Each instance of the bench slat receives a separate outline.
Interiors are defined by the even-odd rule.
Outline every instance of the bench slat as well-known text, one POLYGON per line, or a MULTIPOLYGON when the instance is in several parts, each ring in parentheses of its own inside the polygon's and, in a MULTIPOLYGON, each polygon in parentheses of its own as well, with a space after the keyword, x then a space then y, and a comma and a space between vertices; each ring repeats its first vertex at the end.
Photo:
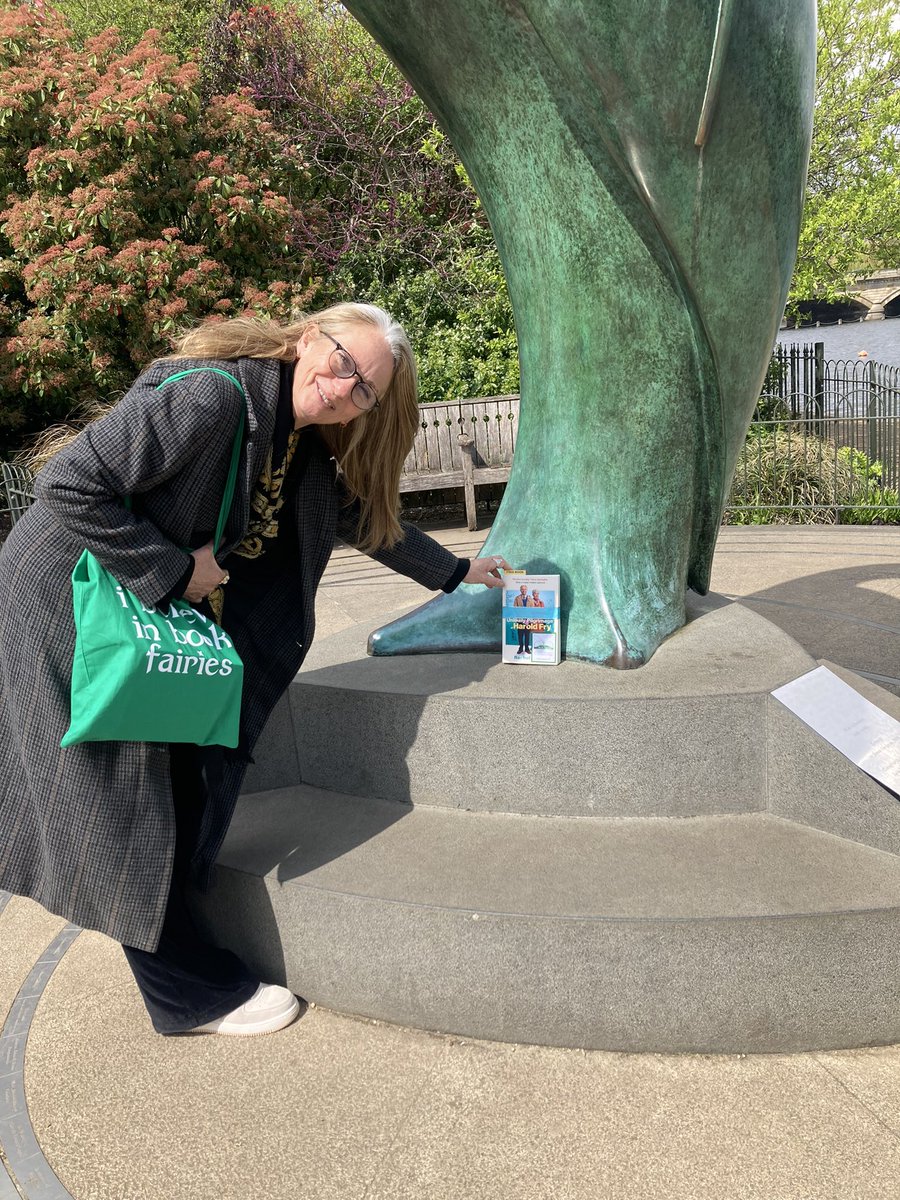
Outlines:
POLYGON ((418 473, 402 476, 399 489, 401 493, 432 490, 454 487, 463 487, 465 482, 463 471, 458 472, 418 473))

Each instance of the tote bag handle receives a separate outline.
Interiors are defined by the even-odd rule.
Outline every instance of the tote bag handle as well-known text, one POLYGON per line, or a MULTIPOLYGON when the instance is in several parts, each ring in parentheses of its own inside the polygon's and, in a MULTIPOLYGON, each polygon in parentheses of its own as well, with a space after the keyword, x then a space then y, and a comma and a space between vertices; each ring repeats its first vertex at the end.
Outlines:
MULTIPOLYGON (((238 464, 241 454, 241 443, 244 438, 244 428, 247 418, 246 408, 241 408, 241 414, 234 435, 234 443, 232 447, 232 460, 228 465, 228 477, 224 490, 216 524, 216 534, 212 542, 212 553, 216 553, 221 544, 224 525, 228 519, 228 511, 232 505, 235 483, 238 479, 238 464)), ((227 371, 223 371, 218 367, 192 367, 187 371, 180 371, 162 382, 157 391, 168 383, 174 383, 176 379, 183 379, 190 374, 199 374, 204 371, 210 371, 232 381, 235 387, 246 400, 247 395, 239 380, 227 371)))
MULTIPOLYGON (((242 408, 235 434, 228 474, 221 503, 213 544, 213 553, 218 552, 234 493, 246 416, 245 408, 242 408)), ((212 372, 229 380, 235 385, 246 401, 246 394, 242 385, 236 377, 224 370, 212 367, 200 367, 185 370, 172 375, 157 386, 157 390, 169 383, 197 373, 212 372)))

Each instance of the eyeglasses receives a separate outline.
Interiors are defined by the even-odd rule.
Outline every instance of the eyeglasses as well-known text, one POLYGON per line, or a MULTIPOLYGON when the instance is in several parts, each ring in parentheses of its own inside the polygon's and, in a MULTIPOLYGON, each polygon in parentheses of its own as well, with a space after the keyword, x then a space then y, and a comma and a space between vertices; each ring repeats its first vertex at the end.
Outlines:
POLYGON ((329 367, 335 376, 342 379, 357 377, 358 381, 353 387, 350 394, 351 401, 358 409, 364 412, 376 409, 379 405, 379 399, 374 389, 359 373, 356 362, 347 350, 333 337, 320 329, 320 333, 334 343, 335 349, 330 352, 328 361, 329 367))

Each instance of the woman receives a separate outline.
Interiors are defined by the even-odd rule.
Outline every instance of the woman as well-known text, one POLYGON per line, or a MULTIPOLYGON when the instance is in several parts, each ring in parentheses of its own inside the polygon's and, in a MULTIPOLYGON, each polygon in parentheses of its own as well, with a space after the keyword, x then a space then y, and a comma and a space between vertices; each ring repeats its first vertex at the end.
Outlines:
POLYGON ((185 886, 205 886, 230 820, 250 753, 272 709, 300 667, 314 635, 314 596, 337 535, 428 588, 450 591, 463 581, 499 587, 500 558, 461 560, 398 518, 398 481, 418 423, 415 363, 404 331, 383 311, 371 305, 340 304, 286 328, 247 319, 204 325, 182 339, 175 356, 153 363, 120 402, 53 457, 37 477, 36 502, 9 537, 0 555, 0 887, 31 898, 78 925, 102 931, 122 943, 157 1032, 254 1034, 281 1028, 295 1018, 298 1002, 286 989, 260 983, 233 954, 205 944, 193 928, 184 899, 185 886), (69 687, 75 634, 69 577, 85 546, 141 602, 161 606, 182 596, 221 621, 245 663, 239 749, 130 742, 85 743, 59 749, 69 721, 69 687), (247 420, 235 494, 218 553, 211 543, 241 408, 247 420))

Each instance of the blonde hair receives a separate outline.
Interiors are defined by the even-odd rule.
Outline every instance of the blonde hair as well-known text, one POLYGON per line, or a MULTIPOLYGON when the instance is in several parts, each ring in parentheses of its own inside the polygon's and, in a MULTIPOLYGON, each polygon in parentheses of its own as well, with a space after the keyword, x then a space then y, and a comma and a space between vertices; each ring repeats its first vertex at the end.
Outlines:
POLYGON ((27 469, 34 476, 57 454, 72 442, 87 425, 107 414, 114 405, 108 401, 93 400, 77 407, 65 421, 46 428, 39 434, 15 456, 14 463, 27 469))
POLYGON ((417 372, 414 356, 405 331, 386 311, 370 303, 339 303, 284 326, 262 318, 241 317, 225 321, 204 323, 182 336, 170 358, 209 358, 213 359, 262 358, 295 361, 298 341, 311 326, 336 337, 353 326, 377 329, 391 350, 394 362, 393 378, 375 410, 363 413, 346 426, 320 426, 319 432, 339 463, 350 498, 361 503, 356 545, 365 552, 393 546, 403 536, 399 520, 399 485, 402 466, 412 446, 418 424, 417 372))
MULTIPOLYGON (((274 359, 293 363, 297 355, 297 343, 310 327, 337 336, 357 325, 379 331, 393 354, 394 370, 390 385, 380 399, 378 409, 362 413, 346 426, 321 426, 318 431, 336 458, 352 501, 359 500, 360 514, 356 543, 363 552, 392 547, 401 538, 399 488, 402 465, 412 445, 418 425, 417 370, 412 350, 404 329, 385 311, 375 305, 349 302, 334 305, 283 326, 264 318, 242 317, 224 321, 204 323, 185 333, 165 360, 188 358, 231 360, 241 358, 274 359)), ((28 454, 27 465, 35 472, 77 435, 78 429, 68 425, 45 430, 28 454)), ((110 407, 105 404, 87 414, 88 420, 101 416, 110 407)))

